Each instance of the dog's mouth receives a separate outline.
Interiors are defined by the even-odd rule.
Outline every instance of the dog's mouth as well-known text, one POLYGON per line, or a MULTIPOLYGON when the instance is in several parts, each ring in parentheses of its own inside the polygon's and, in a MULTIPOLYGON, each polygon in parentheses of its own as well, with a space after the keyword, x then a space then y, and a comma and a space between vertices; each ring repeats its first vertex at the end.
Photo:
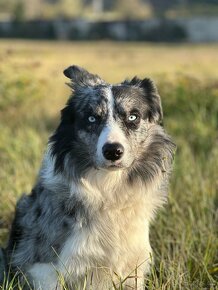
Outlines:
POLYGON ((121 162, 120 161, 118 162, 114 161, 116 162, 110 161, 112 162, 109 162, 101 164, 96 164, 95 168, 99 170, 106 170, 111 171, 122 170, 126 168, 127 168, 127 166, 121 162))
POLYGON ((114 171, 123 169, 126 167, 120 162, 109 162, 111 163, 103 164, 96 166, 96 169, 101 170, 101 169, 105 170, 114 171))
POLYGON ((133 164, 134 160, 133 158, 129 159, 113 160, 115 161, 106 160, 102 160, 99 162, 93 162, 95 168, 98 170, 114 171, 123 170, 127 169, 133 164))
POLYGON ((121 165, 123 164, 118 163, 120 164, 113 164, 109 165, 106 169, 111 170, 117 170, 125 168, 121 165))

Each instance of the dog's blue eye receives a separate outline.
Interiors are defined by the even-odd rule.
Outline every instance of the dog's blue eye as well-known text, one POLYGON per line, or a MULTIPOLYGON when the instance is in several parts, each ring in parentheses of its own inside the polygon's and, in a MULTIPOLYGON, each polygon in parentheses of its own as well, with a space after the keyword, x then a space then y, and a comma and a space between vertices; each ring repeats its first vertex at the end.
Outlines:
POLYGON ((89 116, 88 118, 89 122, 94 123, 96 120, 97 119, 93 116, 89 116))
POLYGON ((129 121, 135 121, 137 118, 137 116, 132 114, 132 116, 131 114, 128 118, 129 121))

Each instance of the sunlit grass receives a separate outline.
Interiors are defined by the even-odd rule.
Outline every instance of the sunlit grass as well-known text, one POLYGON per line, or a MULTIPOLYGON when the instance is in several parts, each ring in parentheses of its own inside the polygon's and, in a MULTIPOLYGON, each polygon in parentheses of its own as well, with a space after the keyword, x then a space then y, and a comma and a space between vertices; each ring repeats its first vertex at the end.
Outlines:
MULTIPOLYGON (((141 43, 92 43, 0 41, 0 165, 0 236, 1 244, 5 245, 17 198, 24 192, 30 192, 37 174, 48 137, 57 124, 60 110, 63 106, 70 92, 64 82, 68 82, 61 72, 70 64, 78 64, 103 77, 109 82, 119 82, 125 78, 136 75, 154 78, 158 84, 163 103, 165 118, 164 122, 167 130, 174 138, 178 146, 169 197, 169 203, 159 214, 151 229, 151 240, 155 261, 151 274, 146 281, 147 289, 217 289, 218 271, 218 250, 217 228, 218 184, 217 180, 218 160, 218 45, 164 45, 158 46, 141 43)), ((13 284, 6 279, 4 289, 13 289, 13 284)))

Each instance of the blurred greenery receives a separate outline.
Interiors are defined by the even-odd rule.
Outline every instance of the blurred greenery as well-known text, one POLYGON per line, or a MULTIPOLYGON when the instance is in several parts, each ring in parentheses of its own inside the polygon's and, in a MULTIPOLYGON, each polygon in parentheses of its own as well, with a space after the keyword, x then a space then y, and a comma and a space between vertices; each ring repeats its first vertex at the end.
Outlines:
POLYGON ((59 118, 59 111, 64 105, 70 92, 68 87, 63 84, 67 81, 62 74, 63 69, 72 64, 83 66, 89 70, 100 75, 109 82, 119 82, 128 77, 132 77, 136 74, 140 77, 151 77, 157 82, 162 99, 165 118, 165 127, 173 137, 178 146, 169 197, 169 203, 159 214, 151 229, 151 243, 155 253, 155 263, 152 273, 147 282, 149 289, 217 289, 218 273, 217 239, 218 205, 218 183, 217 179, 218 165, 218 62, 217 45, 162 45, 158 46, 141 43, 122 43, 100 42, 94 43, 44 42, 12 41, 0 41, 0 118, 0 194, 1 198, 0 209, 0 238, 2 246, 6 242, 16 200, 24 192, 30 192, 38 171, 48 137, 56 126, 59 118))

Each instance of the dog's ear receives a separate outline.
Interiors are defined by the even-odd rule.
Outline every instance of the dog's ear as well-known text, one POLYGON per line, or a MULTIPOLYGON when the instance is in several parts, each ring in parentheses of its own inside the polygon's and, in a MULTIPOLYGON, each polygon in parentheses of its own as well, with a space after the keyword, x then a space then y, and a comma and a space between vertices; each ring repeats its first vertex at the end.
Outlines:
POLYGON ((97 75, 95 75, 90 73, 86 70, 78 66, 72 65, 73 66, 69 66, 66 70, 65 68, 64 72, 63 72, 65 76, 71 79, 72 83, 70 85, 74 90, 76 86, 77 87, 95 86, 96 85, 106 83, 97 75))
POLYGON ((162 110, 161 99, 156 86, 154 82, 150 79, 148 78, 142 79, 142 80, 135 76, 132 80, 128 81, 128 80, 123 83, 126 84, 133 86, 138 87, 142 89, 147 102, 149 107, 149 121, 157 123, 161 125, 163 124, 163 114, 162 110))

